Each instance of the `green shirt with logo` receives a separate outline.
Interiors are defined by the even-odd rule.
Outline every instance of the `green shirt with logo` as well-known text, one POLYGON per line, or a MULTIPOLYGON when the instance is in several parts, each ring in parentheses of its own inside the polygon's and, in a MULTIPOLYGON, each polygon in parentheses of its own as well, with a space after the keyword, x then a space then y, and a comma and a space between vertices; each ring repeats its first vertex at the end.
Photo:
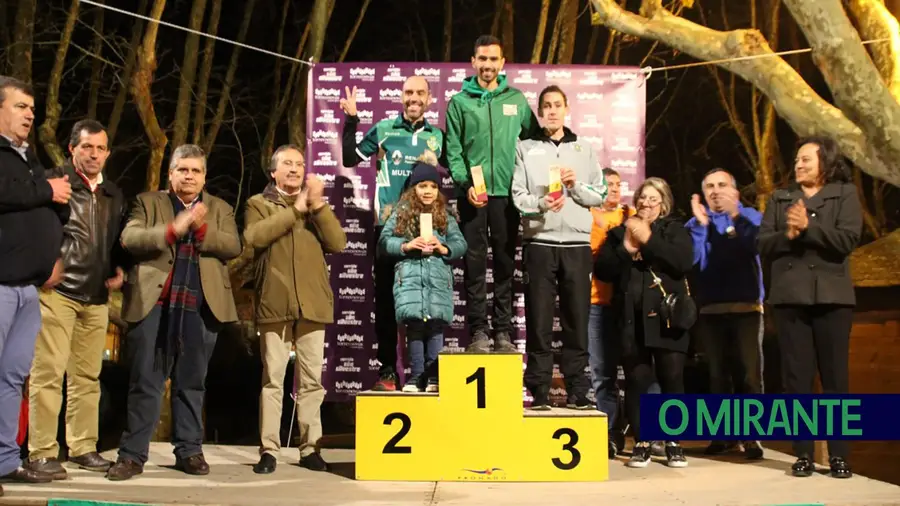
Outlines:
POLYGON ((357 147, 357 152, 360 157, 366 159, 378 154, 381 149, 385 155, 376 162, 376 181, 375 210, 379 226, 384 224, 392 208, 398 201, 404 189, 405 184, 418 158, 426 149, 434 152, 437 158, 442 157, 443 139, 443 131, 424 120, 415 127, 399 115, 396 119, 384 119, 375 124, 365 135, 357 147))

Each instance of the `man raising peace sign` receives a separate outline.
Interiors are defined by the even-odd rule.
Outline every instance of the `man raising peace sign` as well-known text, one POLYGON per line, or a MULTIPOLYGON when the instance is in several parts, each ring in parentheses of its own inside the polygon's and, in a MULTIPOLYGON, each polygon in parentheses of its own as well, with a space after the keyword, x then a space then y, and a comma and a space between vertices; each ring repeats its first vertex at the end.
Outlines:
MULTIPOLYGON (((375 203, 376 223, 375 237, 379 237, 393 206, 399 199, 405 184, 418 158, 427 150, 435 154, 432 164, 437 165, 437 158, 442 156, 444 135, 440 129, 428 123, 423 115, 432 102, 429 83, 422 76, 411 76, 404 82, 402 93, 403 114, 395 119, 384 119, 376 123, 357 145, 356 138, 358 120, 356 104, 357 87, 345 88, 346 97, 339 102, 346 116, 342 137, 342 157, 344 167, 353 167, 374 155, 381 153, 377 166, 375 203)), ((375 269, 375 321, 380 367, 379 378, 373 390, 386 391, 396 391, 397 335, 392 288, 394 281, 394 261, 376 254, 375 269)))

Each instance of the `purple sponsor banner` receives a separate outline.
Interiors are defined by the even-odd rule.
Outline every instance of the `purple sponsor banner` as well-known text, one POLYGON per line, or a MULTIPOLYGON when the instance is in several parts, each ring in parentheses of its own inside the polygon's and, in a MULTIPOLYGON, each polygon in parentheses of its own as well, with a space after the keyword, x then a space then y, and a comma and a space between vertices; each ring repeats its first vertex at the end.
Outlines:
MULTIPOLYGON (((429 122, 444 128, 446 106, 451 97, 460 90, 463 80, 474 72, 468 63, 366 63, 317 64, 310 74, 307 114, 307 168, 325 180, 327 199, 341 221, 349 243, 344 252, 328 258, 335 303, 335 324, 326 328, 326 362, 323 378, 328 400, 338 401, 347 400, 357 392, 371 387, 377 379, 373 270, 375 246, 374 227, 375 157, 352 168, 345 168, 341 162, 341 134, 344 116, 338 104, 347 88, 357 87, 358 130, 357 143, 378 120, 402 115, 402 84, 411 75, 423 76, 430 82, 433 101, 425 116, 429 122)), ((509 65, 504 68, 509 86, 521 89, 536 113, 538 93, 547 85, 558 84, 569 98, 570 114, 566 123, 581 139, 592 144, 601 166, 615 168, 622 176, 623 199, 629 202, 634 190, 644 177, 644 143, 646 96, 643 77, 638 68, 571 65, 509 65)), ((445 350, 462 351, 471 342, 467 327, 462 261, 454 262, 455 316, 445 329, 445 350)), ((513 303, 516 344, 524 351, 526 317, 522 282, 521 249, 519 245, 516 254, 513 303)), ((489 249, 487 277, 488 315, 492 313, 493 285, 492 258, 489 249)), ((566 399, 559 370, 554 366, 553 400, 566 399)), ((442 188, 455 207, 452 181, 445 170, 442 188)), ((405 347, 401 336, 399 350, 401 360, 406 364, 405 347)), ((562 341, 556 335, 552 344, 558 356, 562 341)), ((558 316, 554 320, 554 332, 561 332, 558 316)))

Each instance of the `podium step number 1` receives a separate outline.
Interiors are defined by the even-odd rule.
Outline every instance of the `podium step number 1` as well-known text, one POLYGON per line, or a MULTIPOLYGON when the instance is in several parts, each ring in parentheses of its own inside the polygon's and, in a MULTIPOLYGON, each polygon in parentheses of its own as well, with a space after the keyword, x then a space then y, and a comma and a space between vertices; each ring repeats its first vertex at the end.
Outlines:
POLYGON ((516 353, 501 354, 441 353, 439 360, 439 393, 361 392, 357 395, 356 434, 356 478, 361 480, 408 481, 603 481, 608 480, 607 417, 597 410, 581 411, 556 408, 541 412, 523 410, 522 357, 516 353))

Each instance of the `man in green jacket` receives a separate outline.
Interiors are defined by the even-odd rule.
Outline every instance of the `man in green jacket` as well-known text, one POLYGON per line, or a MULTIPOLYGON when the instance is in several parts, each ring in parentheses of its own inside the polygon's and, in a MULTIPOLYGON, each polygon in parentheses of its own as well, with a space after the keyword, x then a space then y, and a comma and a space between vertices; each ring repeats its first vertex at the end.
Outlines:
POLYGON ((493 261, 493 335, 495 351, 517 351, 511 342, 512 282, 515 264, 515 250, 520 218, 509 194, 515 162, 517 139, 528 138, 540 128, 523 92, 507 85, 506 77, 500 74, 505 61, 501 42, 494 36, 484 35, 476 39, 472 64, 477 74, 466 78, 460 91, 449 101, 446 124, 446 156, 453 179, 461 195, 458 202, 463 234, 468 244, 465 260, 465 280, 469 329, 473 340, 467 351, 487 352, 491 350, 486 305, 486 266, 489 230, 493 261), (472 167, 481 166, 487 193, 487 201, 479 201, 472 180, 472 167))
POLYGON ((262 389, 260 403, 261 458, 253 469, 255 473, 264 474, 274 472, 280 445, 285 370, 293 347, 296 355, 294 379, 300 440, 300 465, 312 470, 325 471, 328 466, 316 450, 322 434, 320 408, 326 391, 321 382, 324 353, 325 325, 333 322, 333 296, 324 254, 341 252, 346 244, 346 236, 337 217, 323 197, 324 183, 312 173, 304 178, 305 166, 302 150, 293 145, 284 145, 275 150, 269 168, 271 182, 262 193, 251 197, 246 204, 244 239, 247 247, 255 248, 256 270, 255 320, 261 337, 260 346, 263 359, 262 389))
MULTIPOLYGON (((376 167, 375 213, 376 217, 375 238, 379 237, 393 206, 398 202, 417 159, 427 151, 434 153, 433 165, 437 165, 437 157, 441 157, 444 139, 443 132, 436 126, 430 124, 424 116, 432 101, 429 83, 422 76, 411 76, 404 83, 402 91, 403 114, 395 119, 382 119, 370 128, 360 142, 356 142, 357 127, 360 122, 357 112, 356 99, 356 88, 346 88, 346 97, 339 102, 346 116, 342 137, 342 162, 345 167, 353 167, 373 156, 379 156, 376 167)), ((393 391, 397 389, 397 355, 398 333, 393 296, 394 274, 397 259, 383 254, 376 254, 374 274, 375 290, 375 328, 378 345, 377 358, 380 363, 379 378, 372 389, 378 391, 393 391)))

